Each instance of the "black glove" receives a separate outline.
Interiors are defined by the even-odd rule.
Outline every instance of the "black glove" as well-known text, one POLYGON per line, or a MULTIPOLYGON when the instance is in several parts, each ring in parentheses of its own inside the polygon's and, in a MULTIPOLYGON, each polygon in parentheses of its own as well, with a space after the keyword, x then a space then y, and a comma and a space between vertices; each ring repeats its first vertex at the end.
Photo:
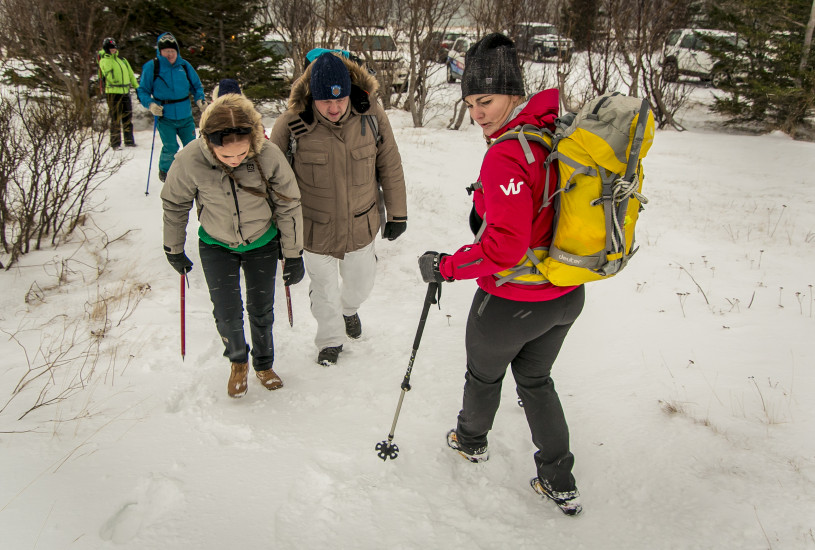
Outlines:
POLYGON ((193 264, 184 252, 176 254, 166 253, 167 259, 171 266, 180 274, 185 274, 191 271, 193 264))
POLYGON ((282 274, 282 278, 286 286, 288 286, 299 283, 303 279, 305 272, 304 265, 302 257, 295 257, 293 258, 285 258, 284 262, 284 266, 282 274))
POLYGON ((440 253, 433 251, 429 251, 420 256, 418 261, 422 277, 425 283, 451 281, 454 279, 445 279, 440 272, 440 263, 442 258, 449 254, 440 253))
POLYGON ((406 231, 407 225, 407 221, 393 221, 391 222, 386 222, 383 233, 383 237, 391 241, 396 239, 406 231))

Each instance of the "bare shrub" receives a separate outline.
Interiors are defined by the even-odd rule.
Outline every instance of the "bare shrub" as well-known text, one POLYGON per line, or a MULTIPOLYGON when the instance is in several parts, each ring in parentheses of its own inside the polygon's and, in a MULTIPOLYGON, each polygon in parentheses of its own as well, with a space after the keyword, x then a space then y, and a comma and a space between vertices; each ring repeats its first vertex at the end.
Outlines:
POLYGON ((409 45, 409 71, 407 97, 405 106, 412 116, 414 127, 424 126, 426 108, 428 104, 428 87, 423 83, 427 82, 432 69, 436 70, 437 45, 431 41, 431 32, 435 30, 445 31, 454 16, 461 6, 461 0, 406 0, 398 5, 397 26, 402 27, 402 32, 407 38, 409 45))
MULTIPOLYGON (((125 160, 109 156, 104 133, 94 131, 93 126, 87 126, 81 113, 73 102, 57 96, 33 97, 17 93, 15 99, 0 95, 0 121, 7 130, 5 139, 0 144, 0 244, 4 253, 9 256, 5 268, 7 269, 32 249, 37 250, 47 243, 57 245, 60 238, 73 232, 84 219, 92 192, 120 168, 125 160)), ((97 112, 94 117, 105 116, 97 112)))

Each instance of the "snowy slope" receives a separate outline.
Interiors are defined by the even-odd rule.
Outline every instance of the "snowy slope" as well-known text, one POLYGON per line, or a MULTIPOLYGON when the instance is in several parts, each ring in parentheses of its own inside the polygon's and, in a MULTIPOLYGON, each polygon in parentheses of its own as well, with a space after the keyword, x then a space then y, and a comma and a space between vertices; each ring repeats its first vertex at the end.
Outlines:
POLYGON ((257 548, 570 548, 599 549, 815 548, 815 400, 813 285, 815 281, 815 146, 778 135, 744 136, 699 130, 659 132, 645 164, 648 205, 638 227, 641 249, 623 275, 588 287, 586 308, 568 338, 553 372, 570 426, 584 514, 570 519, 530 490, 534 448, 510 378, 490 437, 491 459, 485 464, 470 464, 445 447, 444 434, 455 425, 463 385, 465 320, 475 286, 471 281, 444 285, 441 309, 431 309, 393 441, 402 449, 397 460, 382 462, 373 449, 390 429, 426 289, 415 260, 425 250, 452 251, 472 239, 466 221, 470 203, 464 188, 475 178, 485 147, 476 127, 445 131, 446 112, 427 128, 413 129, 408 112, 390 111, 408 180, 409 231, 395 242, 377 241, 378 275, 375 291, 360 311, 364 338, 347 344, 336 368, 316 366, 307 280, 292 288, 294 327, 287 326, 282 286, 278 283, 275 367, 286 387, 270 394, 252 379, 247 397, 234 401, 226 395, 227 371, 193 238, 186 249, 195 264, 187 294, 187 359, 179 354, 179 277, 167 264, 161 248, 161 209, 154 166, 149 197, 144 194, 151 133, 141 130, 127 166, 105 185, 90 221, 68 244, 25 256, 19 266, 0 274, 4 290, 0 298, 0 548, 176 549, 257 548), (55 368, 14 393, 28 369, 42 365, 46 356, 55 368), (30 411, 46 387, 45 400, 67 391, 63 399, 30 411))

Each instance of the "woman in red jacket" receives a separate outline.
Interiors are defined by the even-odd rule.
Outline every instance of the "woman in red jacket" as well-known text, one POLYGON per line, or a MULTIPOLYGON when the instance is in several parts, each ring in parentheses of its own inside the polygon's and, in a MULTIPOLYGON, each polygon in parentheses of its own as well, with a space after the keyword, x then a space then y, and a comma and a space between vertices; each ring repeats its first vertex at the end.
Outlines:
MULTIPOLYGON (((550 245, 553 232, 553 206, 544 206, 545 173, 542 160, 548 152, 540 144, 529 142, 537 161, 527 162, 518 140, 504 140, 488 148, 474 192, 474 206, 469 223, 478 236, 475 243, 466 245, 451 255, 428 252, 418 259, 425 283, 477 278, 478 288, 471 307, 466 328, 467 365, 463 401, 456 428, 448 433, 448 445, 473 463, 488 459, 487 437, 499 405, 502 380, 510 364, 536 448, 534 458, 538 475, 530 483, 538 493, 554 501, 568 515, 578 514, 582 509, 572 470, 574 458, 569 449, 568 427, 550 372, 566 335, 583 308, 584 292, 583 286, 555 287, 531 270, 513 270, 527 262, 527 252, 539 251, 550 245)), ((553 130, 558 108, 558 90, 545 90, 526 98, 515 45, 505 35, 490 33, 470 48, 462 81, 462 96, 474 121, 481 126, 488 143, 518 125, 528 124, 553 130)), ((556 168, 551 165, 551 181, 556 181, 556 168)))

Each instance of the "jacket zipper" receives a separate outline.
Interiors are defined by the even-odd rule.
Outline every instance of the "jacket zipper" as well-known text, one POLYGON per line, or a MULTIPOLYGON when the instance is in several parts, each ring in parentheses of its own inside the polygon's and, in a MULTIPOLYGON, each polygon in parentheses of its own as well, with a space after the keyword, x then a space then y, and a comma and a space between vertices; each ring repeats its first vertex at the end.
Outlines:
POLYGON ((231 175, 227 175, 229 179, 236 210, 238 221, 238 226, 237 230, 242 242, 245 240, 243 237, 241 229, 242 224, 240 216, 240 212, 235 183, 231 175))

